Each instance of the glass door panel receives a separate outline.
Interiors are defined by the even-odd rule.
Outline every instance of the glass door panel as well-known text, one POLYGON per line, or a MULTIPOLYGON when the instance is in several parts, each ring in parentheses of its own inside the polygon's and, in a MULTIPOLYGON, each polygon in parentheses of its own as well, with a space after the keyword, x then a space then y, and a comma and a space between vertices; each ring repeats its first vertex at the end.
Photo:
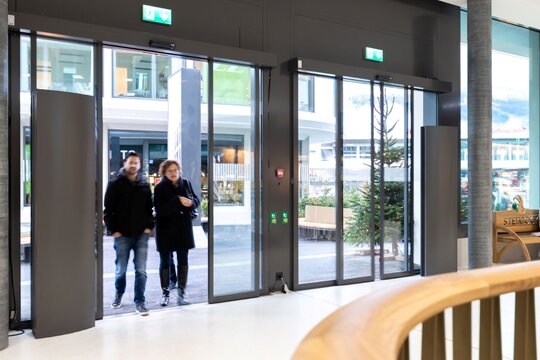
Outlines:
POLYGON ((378 147, 377 159, 375 163, 375 178, 380 178, 376 203, 382 207, 382 216, 380 215, 380 225, 379 232, 376 236, 376 245, 380 245, 381 279, 385 274, 405 272, 409 270, 410 252, 408 237, 409 221, 410 214, 408 210, 411 198, 409 182, 410 178, 410 135, 411 131, 409 126, 410 114, 410 106, 409 91, 402 87, 384 85, 380 84, 377 87, 377 100, 374 104, 375 118, 375 128, 379 130, 376 136, 378 147))
POLYGON ((255 154, 257 139, 255 130, 256 112, 255 70, 249 67, 222 63, 215 63, 213 67, 213 138, 211 163, 213 168, 211 193, 213 197, 213 204, 210 214, 213 218, 212 289, 211 298, 232 296, 258 291, 258 235, 256 229, 256 196, 255 181, 256 177, 255 154))
POLYGON ((367 82, 343 81, 343 156, 342 160, 343 204, 343 276, 344 280, 361 277, 373 277, 373 247, 371 243, 370 225, 371 217, 371 139, 372 127, 371 84, 367 82))
POLYGON ((36 73, 37 89, 53 90, 76 93, 88 95, 93 95, 94 91, 93 56, 93 46, 62 41, 39 38, 37 40, 37 64, 36 73))
POLYGON ((31 131, 30 123, 31 101, 31 40, 29 36, 20 36, 20 151, 20 199, 20 228, 21 280, 21 296, 20 317, 21 321, 31 320, 31 241, 31 157, 31 131))
POLYGON ((336 276, 336 170, 336 89, 337 83, 335 79, 306 75, 299 75, 298 100, 298 207, 297 211, 298 223, 298 284, 335 280, 336 276))

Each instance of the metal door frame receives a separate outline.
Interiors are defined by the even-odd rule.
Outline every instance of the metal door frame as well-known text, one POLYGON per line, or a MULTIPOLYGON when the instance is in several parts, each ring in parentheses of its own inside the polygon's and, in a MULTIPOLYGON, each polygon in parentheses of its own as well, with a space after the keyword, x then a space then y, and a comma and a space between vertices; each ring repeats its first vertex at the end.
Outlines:
MULTIPOLYGON (((342 157, 343 86, 344 79, 349 79, 370 82, 371 92, 371 125, 372 130, 371 143, 371 165, 373 170, 375 154, 374 111, 375 86, 379 86, 381 93, 387 85, 404 88, 405 130, 412 129, 410 138, 404 137, 406 143, 414 144, 414 89, 442 93, 451 91, 451 83, 439 80, 422 78, 402 74, 382 73, 373 69, 355 67, 312 60, 295 58, 289 61, 292 83, 292 136, 293 190, 292 209, 298 209, 298 193, 299 175, 297 170, 298 158, 298 74, 307 74, 320 77, 327 77, 335 79, 337 83, 336 93, 336 146, 336 230, 340 235, 343 231, 342 216, 343 201, 342 196, 342 157)), ((303 284, 299 284, 298 220, 296 215, 292 217, 293 261, 293 283, 294 289, 301 290, 333 285, 341 285, 375 280, 374 227, 374 187, 374 173, 371 169, 371 220, 370 224, 372 257, 371 276, 343 279, 343 236, 338 236, 336 243, 336 279, 303 284)), ((410 244, 405 244, 406 255, 409 259, 406 263, 407 270, 386 274, 384 268, 384 261, 380 261, 380 280, 412 275, 416 273, 414 269, 414 236, 412 224, 406 223, 404 231, 410 244)), ((404 222, 410 222, 413 215, 413 186, 405 196, 404 222)), ((407 148, 403 156, 411 156, 411 163, 406 162, 411 168, 410 175, 405 165, 405 180, 412 184, 414 180, 413 161, 414 153, 412 147, 409 152, 407 148)), ((384 180, 379 184, 380 190, 384 194, 384 180)), ((384 222, 381 221, 381 232, 384 237, 384 222)), ((384 252, 384 240, 379 248, 384 252)), ((384 179, 384 167, 380 176, 384 179)), ((381 95, 380 102, 384 101, 381 95)), ((380 211, 385 211, 381 206, 380 211)))

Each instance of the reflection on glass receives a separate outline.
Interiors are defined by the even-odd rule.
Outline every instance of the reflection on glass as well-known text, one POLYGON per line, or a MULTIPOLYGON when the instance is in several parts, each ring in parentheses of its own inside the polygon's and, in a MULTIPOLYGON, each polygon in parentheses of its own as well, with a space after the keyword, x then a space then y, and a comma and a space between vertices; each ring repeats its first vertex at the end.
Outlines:
POLYGON ((37 89, 43 89, 70 92, 88 95, 93 95, 94 91, 93 80, 93 46, 39 38, 37 40, 37 67, 36 71, 37 89))
POLYGON ((216 63, 214 67, 214 118, 213 181, 214 205, 213 209, 214 229, 214 297, 253 291, 255 290, 255 220, 254 157, 255 141, 254 126, 255 122, 252 87, 255 72, 252 68, 242 66, 216 63))
POLYGON ((371 102, 371 88, 370 83, 346 81, 343 84, 343 194, 344 262, 343 279, 347 279, 372 275, 370 223, 371 211, 371 120, 372 113, 371 102))
MULTIPOLYGON (((320 77, 313 77, 314 113, 300 110, 298 116, 298 171, 299 177, 298 194, 298 223, 299 283, 308 283, 336 279, 336 200, 335 196, 336 180, 335 176, 336 164, 336 80, 320 77)), ((300 101, 308 96, 302 92, 309 91, 307 87, 300 87, 298 96, 300 101)), ((299 82, 309 82, 305 75, 299 75, 299 82)))

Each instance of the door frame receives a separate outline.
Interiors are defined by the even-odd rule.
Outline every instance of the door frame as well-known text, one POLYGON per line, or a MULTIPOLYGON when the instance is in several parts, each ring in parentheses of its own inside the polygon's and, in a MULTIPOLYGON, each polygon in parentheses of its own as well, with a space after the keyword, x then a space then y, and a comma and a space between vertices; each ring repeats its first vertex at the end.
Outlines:
MULTIPOLYGON (((149 46, 152 34, 125 30, 113 33, 106 27, 20 13, 15 13, 17 20, 17 26, 10 26, 8 30, 10 51, 9 60, 9 88, 11 94, 20 94, 20 36, 26 35, 31 37, 31 89, 36 89, 36 41, 37 37, 60 41, 93 44, 94 50, 94 91, 96 118, 97 167, 96 196, 96 256, 97 266, 96 270, 97 282, 96 294, 97 298, 96 319, 103 319, 103 242, 102 238, 103 228, 102 220, 103 210, 102 198, 103 190, 102 177, 103 133, 102 103, 103 89, 103 48, 107 46, 137 50, 201 60, 207 60, 209 64, 215 59, 230 59, 222 61, 255 67, 260 90, 258 94, 256 127, 259 140, 255 148, 260 160, 261 156, 261 122, 268 120, 268 114, 261 111, 261 106, 267 106, 267 100, 263 98, 263 89, 269 82, 269 71, 278 65, 276 54, 224 46, 176 38, 170 39, 177 44, 177 50, 156 49, 149 46)), ((9 239, 12 263, 12 286, 10 290, 10 308, 20 309, 20 260, 19 256, 20 242, 20 201, 12 196, 10 200, 9 239)), ((19 96, 11 96, 9 102, 10 127, 9 132, 10 164, 10 194, 20 194, 20 138, 20 103, 19 96)), ((257 262, 257 275, 258 289, 255 296, 269 292, 263 287, 266 280, 260 275, 267 272, 259 269, 267 263, 260 258, 257 262)), ((259 236, 256 242, 258 256, 265 256, 266 246, 262 241, 260 210, 259 217, 256 222, 259 236)), ((20 312, 16 311, 15 318, 9 325, 20 328, 27 328, 31 326, 31 320, 21 321, 20 312)), ((212 302, 227 301, 246 296, 215 298, 212 302)), ((257 209, 261 208, 262 201, 259 196, 256 202, 257 209)), ((260 164, 256 164, 258 173, 260 173, 260 164)), ((209 105, 209 116, 213 110, 209 105)), ((260 175, 256 180, 260 186, 260 175)))
MULTIPOLYGON (((409 110, 409 127, 414 124, 414 100, 413 95, 415 89, 440 93, 446 93, 451 91, 453 85, 449 82, 417 77, 403 74, 382 72, 373 69, 343 65, 302 58, 294 58, 289 61, 289 70, 291 74, 292 102, 291 108, 292 124, 292 160, 293 178, 291 207, 295 215, 298 208, 298 196, 299 176, 297 168, 298 162, 298 74, 304 74, 335 79, 336 85, 336 174, 336 232, 340 235, 343 231, 342 217, 343 195, 342 178, 342 157, 343 85, 344 79, 355 79, 370 82, 371 92, 372 110, 374 106, 373 99, 377 96, 373 89, 377 86, 394 85, 404 89, 404 95, 410 94, 410 98, 404 96, 411 106, 409 110)), ((335 285, 342 285, 375 280, 375 264, 373 250, 371 261, 371 276, 343 279, 343 238, 339 235, 336 242, 336 279, 309 283, 299 283, 299 259, 298 220, 296 215, 291 218, 293 224, 291 237, 293 241, 293 283, 294 289, 299 290, 335 285)), ((385 274, 384 269, 384 261, 380 261, 380 276, 381 280, 411 275, 415 273, 412 256, 414 252, 413 227, 406 226, 404 230, 411 242, 411 258, 408 271, 385 274)), ((371 159, 373 168, 375 142, 374 123, 374 111, 371 110, 371 159)), ((374 176, 371 170, 372 197, 371 202, 371 215, 374 211, 373 192, 374 176)), ((372 251, 374 244, 373 218, 372 214, 371 227, 371 245, 372 251)), ((412 201, 404 214, 405 218, 412 216, 412 201)), ((412 176, 405 180, 413 181, 412 176)), ((411 135, 411 143, 415 140, 411 135)), ((385 247, 382 243, 381 250, 385 247)))

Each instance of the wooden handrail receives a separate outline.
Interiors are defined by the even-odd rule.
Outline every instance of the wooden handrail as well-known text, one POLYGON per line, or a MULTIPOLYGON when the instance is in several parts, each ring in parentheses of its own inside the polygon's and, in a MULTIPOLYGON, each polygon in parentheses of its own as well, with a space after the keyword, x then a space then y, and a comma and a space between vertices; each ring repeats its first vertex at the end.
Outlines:
POLYGON ((380 290, 356 300, 332 313, 320 323, 305 337, 294 354, 293 359, 358 359, 380 360, 397 359, 402 347, 410 332, 415 326, 432 318, 447 309, 481 299, 491 298, 503 294, 533 289, 540 286, 540 261, 513 264, 441 275, 420 279, 414 283, 402 284, 380 290))

